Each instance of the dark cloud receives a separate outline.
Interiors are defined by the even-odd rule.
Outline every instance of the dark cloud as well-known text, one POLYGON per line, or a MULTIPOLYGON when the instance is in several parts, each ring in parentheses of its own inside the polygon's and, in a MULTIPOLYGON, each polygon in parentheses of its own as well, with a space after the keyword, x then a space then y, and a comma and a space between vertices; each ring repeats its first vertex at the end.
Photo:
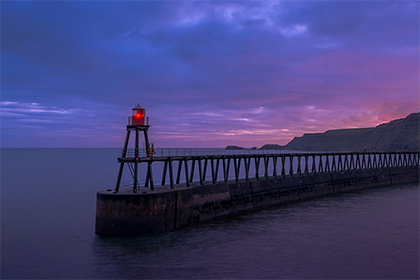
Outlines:
POLYGON ((360 47, 366 50, 377 50, 384 47, 396 47, 407 46, 416 47, 418 44, 418 33, 419 29, 418 18, 418 2, 414 1, 314 1, 308 2, 303 5, 301 1, 285 1, 282 5, 285 10, 284 15, 279 18, 278 22, 291 25, 296 24, 304 24, 308 25, 311 35, 314 36, 314 41, 330 40, 331 43, 342 44, 342 47, 360 47))

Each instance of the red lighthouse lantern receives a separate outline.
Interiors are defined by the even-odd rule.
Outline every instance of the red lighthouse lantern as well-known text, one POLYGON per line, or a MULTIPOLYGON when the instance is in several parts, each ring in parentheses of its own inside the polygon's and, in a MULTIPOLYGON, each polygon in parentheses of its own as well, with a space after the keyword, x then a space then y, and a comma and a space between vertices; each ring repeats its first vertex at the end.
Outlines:
MULTIPOLYGON (((130 163, 134 163, 134 167, 130 165, 131 169, 131 173, 133 177, 133 192, 137 192, 138 185, 138 157, 143 156, 140 152, 139 143, 140 137, 139 132, 143 131, 144 135, 145 145, 145 156, 151 158, 152 161, 155 153, 153 147, 153 143, 151 146, 148 139, 148 130, 150 126, 149 124, 148 117, 145 116, 145 109, 138 104, 136 107, 132 108, 132 115, 128 117, 128 124, 126 128, 127 132, 125 140, 121 158, 118 158, 120 165, 115 192, 119 191, 124 165, 130 163), (134 155, 130 155, 127 157, 129 141, 130 136, 131 132, 135 132, 134 151, 134 155)), ((153 185, 151 169, 151 162, 148 162, 148 174, 146 178, 146 188, 149 182, 151 185, 151 189, 154 189, 153 185)))
POLYGON ((145 125, 145 117, 146 119, 145 113, 145 109, 138 104, 136 107, 132 108, 132 113, 131 120, 130 124, 133 125, 141 125, 141 126, 145 125))

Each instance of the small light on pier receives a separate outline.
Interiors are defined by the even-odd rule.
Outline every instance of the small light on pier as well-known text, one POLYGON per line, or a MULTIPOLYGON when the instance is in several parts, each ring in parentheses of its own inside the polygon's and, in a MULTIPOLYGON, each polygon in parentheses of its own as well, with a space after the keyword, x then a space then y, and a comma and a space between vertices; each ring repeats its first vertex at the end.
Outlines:
POLYGON ((133 116, 129 117, 129 125, 140 125, 142 126, 146 124, 147 126, 148 124, 148 119, 145 115, 145 109, 138 104, 136 107, 132 108, 132 115, 133 116), (145 119, 146 119, 146 123, 145 124, 145 119))

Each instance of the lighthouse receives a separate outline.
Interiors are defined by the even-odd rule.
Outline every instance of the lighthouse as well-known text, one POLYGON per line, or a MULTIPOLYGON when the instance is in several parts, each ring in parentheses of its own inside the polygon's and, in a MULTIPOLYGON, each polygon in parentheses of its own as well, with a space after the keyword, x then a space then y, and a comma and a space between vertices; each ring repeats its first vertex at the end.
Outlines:
MULTIPOLYGON (((132 109, 132 114, 128 118, 128 123, 126 127, 126 136, 121 156, 118 160, 120 164, 119 171, 116 184, 115 193, 119 191, 122 176, 125 164, 130 165, 129 167, 133 178, 133 192, 137 192, 138 184, 138 167, 140 152, 139 147, 140 131, 144 132, 143 133, 145 145, 145 153, 146 157, 152 158, 153 154, 153 150, 150 146, 148 135, 148 130, 150 126, 148 117, 146 115, 146 110, 139 104, 132 109), (134 151, 133 155, 127 156, 128 152, 128 148, 131 132, 135 132, 134 151)), ((146 184, 150 183, 153 189, 153 180, 151 180, 151 163, 149 160, 148 165, 149 163, 146 179, 146 184)))
POLYGON ((132 115, 133 116, 129 117, 129 121, 128 125, 141 126, 145 126, 145 121, 146 117, 145 114, 146 110, 138 104, 136 107, 132 108, 132 115))

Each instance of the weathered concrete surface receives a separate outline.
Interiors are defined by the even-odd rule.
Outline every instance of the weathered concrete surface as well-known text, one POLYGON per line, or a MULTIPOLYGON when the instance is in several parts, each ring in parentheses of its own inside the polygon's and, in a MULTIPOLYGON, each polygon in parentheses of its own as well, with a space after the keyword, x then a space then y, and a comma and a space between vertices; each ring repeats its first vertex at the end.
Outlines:
POLYGON ((246 210, 262 208, 273 205, 278 205, 329 195, 361 189, 396 184, 419 182, 419 167, 401 167, 399 168, 392 168, 304 174, 291 177, 281 177, 256 180, 233 182, 225 182, 212 184, 184 186, 180 185, 173 189, 156 188, 153 192, 149 190, 137 193, 133 193, 129 190, 115 194, 111 191, 102 191, 97 193, 96 233, 100 235, 142 235, 171 230, 199 223, 220 216, 242 212, 246 210))
POLYGON ((176 190, 156 190, 152 191, 148 191, 135 194, 131 192, 120 192, 114 195, 112 192, 102 191, 97 193, 96 233, 103 235, 117 235, 140 234, 145 234, 159 232, 174 228, 175 202, 176 190))

